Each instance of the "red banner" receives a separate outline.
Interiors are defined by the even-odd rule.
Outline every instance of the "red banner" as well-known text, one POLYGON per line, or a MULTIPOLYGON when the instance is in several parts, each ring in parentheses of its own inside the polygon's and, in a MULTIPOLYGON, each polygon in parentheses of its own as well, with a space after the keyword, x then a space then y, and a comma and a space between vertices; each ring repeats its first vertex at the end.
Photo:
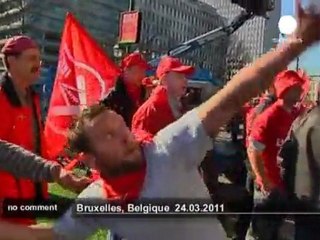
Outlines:
POLYGON ((131 11, 129 12, 125 12, 121 13, 120 21, 119 38, 119 42, 122 43, 137 43, 139 40, 141 21, 141 16, 140 12, 136 11, 131 11))
POLYGON ((120 72, 117 66, 108 58, 104 52, 70 13, 68 13, 66 19, 60 47, 58 67, 45 127, 45 137, 48 144, 47 149, 47 154, 50 159, 56 158, 62 151, 66 143, 66 136, 67 130, 70 126, 74 117, 79 114, 82 108, 96 103, 105 96, 108 91, 114 84, 116 79, 120 72))

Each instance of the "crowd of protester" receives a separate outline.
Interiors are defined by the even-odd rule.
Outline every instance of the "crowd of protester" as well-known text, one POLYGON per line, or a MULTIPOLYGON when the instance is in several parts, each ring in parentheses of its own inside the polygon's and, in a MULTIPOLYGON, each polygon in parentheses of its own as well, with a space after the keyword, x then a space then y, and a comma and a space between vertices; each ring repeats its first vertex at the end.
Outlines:
MULTIPOLYGON (((168 56, 162 58, 156 70, 157 82, 148 98, 145 83, 146 72, 150 67, 140 53, 132 53, 121 61, 121 74, 109 94, 97 104, 84 109, 69 130, 68 145, 73 152, 81 155, 81 160, 99 175, 94 179, 80 178, 54 161, 46 159, 42 122, 40 118, 39 98, 30 86, 40 77, 40 51, 38 45, 28 36, 17 36, 9 39, 2 49, 6 71, 1 78, 0 99, 0 112, 2 123, 0 129, 0 199, 33 199, 37 201, 48 199, 47 183, 54 181, 77 192, 82 191, 75 201, 101 199, 108 201, 116 199, 124 203, 141 199, 172 199, 213 200, 217 192, 211 181, 213 141, 222 127, 238 113, 242 113, 245 123, 245 136, 243 144, 246 150, 248 171, 246 189, 250 206, 245 215, 247 224, 239 224, 241 234, 230 237, 236 239, 279 240, 279 230, 284 219, 288 214, 295 218, 295 239, 319 239, 319 216, 310 213, 318 211, 320 188, 320 157, 317 145, 319 126, 319 106, 306 107, 303 103, 309 88, 309 79, 303 71, 286 70, 288 64, 320 39, 320 16, 306 13, 299 7, 298 16, 299 24, 294 35, 280 45, 237 73, 220 91, 194 109, 189 110, 185 103, 188 84, 187 77, 194 72, 194 67, 184 65, 179 59, 168 56), (257 96, 261 96, 256 104, 248 103, 257 96)), ((227 239, 227 235, 216 217, 205 218, 198 216, 179 218, 146 216, 142 218, 83 216, 74 217, 72 207, 50 227, 36 226, 36 218, 0 218, 0 239, 86 239, 99 228, 110 229, 113 239, 184 239, 227 239)))

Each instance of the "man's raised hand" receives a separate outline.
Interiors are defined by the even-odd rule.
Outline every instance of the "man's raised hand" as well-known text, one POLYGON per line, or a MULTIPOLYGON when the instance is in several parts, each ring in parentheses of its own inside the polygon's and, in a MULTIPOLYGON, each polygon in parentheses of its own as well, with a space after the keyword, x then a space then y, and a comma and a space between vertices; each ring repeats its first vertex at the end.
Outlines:
POLYGON ((301 1, 298 0, 297 3, 296 10, 297 8, 297 21, 298 25, 296 30, 294 36, 295 37, 302 40, 303 46, 304 44, 307 48, 308 47, 312 45, 320 40, 320 13, 314 13, 310 11, 303 9, 301 5, 301 1))

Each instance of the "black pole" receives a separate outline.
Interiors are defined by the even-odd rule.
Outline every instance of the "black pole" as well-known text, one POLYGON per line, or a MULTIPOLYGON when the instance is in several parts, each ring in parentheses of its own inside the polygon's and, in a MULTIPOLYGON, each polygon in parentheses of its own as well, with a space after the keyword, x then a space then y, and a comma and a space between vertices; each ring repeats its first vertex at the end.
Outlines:
POLYGON ((299 63, 300 59, 301 58, 297 57, 296 64, 296 70, 299 70, 299 63))
MULTIPOLYGON (((130 0, 129 3, 129 9, 127 10, 132 11, 134 10, 134 0, 130 0)), ((130 52, 130 45, 127 45, 125 48, 126 54, 129 54, 130 52)))
POLYGON ((129 3, 129 11, 133 11, 134 9, 134 0, 130 0, 129 3))

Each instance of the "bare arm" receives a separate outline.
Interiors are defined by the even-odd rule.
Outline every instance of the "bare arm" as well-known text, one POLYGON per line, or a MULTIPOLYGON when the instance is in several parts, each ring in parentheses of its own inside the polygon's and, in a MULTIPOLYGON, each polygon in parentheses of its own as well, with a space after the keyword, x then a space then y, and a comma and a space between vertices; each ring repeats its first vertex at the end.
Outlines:
POLYGON ((33 237, 38 240, 53 240, 55 239, 55 235, 53 229, 53 227, 49 227, 38 225, 34 225, 36 226, 31 226, 32 230, 31 228, 30 231, 33 237))
POLYGON ((206 132, 212 136, 216 136, 221 126, 230 120, 234 113, 236 113, 247 101, 265 90, 272 84, 274 77, 292 61, 308 48, 320 40, 320 31, 319 27, 320 23, 320 14, 309 14, 305 12, 301 6, 300 1, 297 1, 297 7, 296 5, 298 26, 292 40, 284 42, 281 47, 264 55, 250 66, 243 69, 227 84, 225 88, 212 97, 198 108, 198 114, 203 123, 206 132))
MULTIPOLYGON (((0 239, 13 240, 26 240, 24 239, 33 240, 38 240, 37 235, 34 234, 32 229, 28 228, 30 227, 4 222, 0 222, 0 239)), ((40 238, 38 239, 42 239, 44 238, 40 238)))
POLYGON ((261 179, 263 183, 266 179, 266 175, 265 174, 263 161, 262 156, 262 152, 256 149, 252 146, 249 146, 249 147, 248 151, 247 151, 250 164, 252 168, 252 170, 256 178, 261 179))
POLYGON ((301 12, 301 8, 299 8, 299 26, 294 39, 285 43, 278 49, 272 52, 266 54, 250 66, 243 69, 219 92, 197 108, 184 115, 183 117, 171 124, 157 133, 153 140, 156 147, 165 151, 170 155, 172 160, 180 163, 194 166, 198 166, 208 151, 212 149, 212 142, 208 136, 215 137, 219 131, 220 127, 227 123, 236 112, 240 111, 241 107, 250 99, 269 87, 273 81, 273 78, 301 53, 314 43, 320 40, 320 16, 312 16, 301 12))
POLYGON ((250 99, 266 89, 272 84, 274 77, 302 52, 307 48, 301 41, 291 41, 286 43, 281 47, 264 55, 250 66, 243 69, 236 75, 233 78, 224 88, 206 102, 199 106, 198 111, 199 116, 203 123, 204 127, 209 135, 213 137, 219 132, 219 128, 231 119, 234 114, 241 109, 242 106, 250 99))
POLYGON ((184 116, 158 133, 154 139, 157 144, 161 143, 165 143, 165 147, 173 158, 176 156, 181 157, 181 149, 184 149, 183 155, 184 163, 187 162, 197 165, 199 164, 198 159, 202 160, 206 152, 211 148, 208 136, 215 137, 222 126, 232 118, 234 114, 238 112, 247 101, 269 87, 277 73, 284 69, 293 59, 307 48, 301 41, 297 40, 288 42, 281 48, 266 54, 250 66, 243 69, 221 90, 207 101, 194 110, 188 113, 184 116))

